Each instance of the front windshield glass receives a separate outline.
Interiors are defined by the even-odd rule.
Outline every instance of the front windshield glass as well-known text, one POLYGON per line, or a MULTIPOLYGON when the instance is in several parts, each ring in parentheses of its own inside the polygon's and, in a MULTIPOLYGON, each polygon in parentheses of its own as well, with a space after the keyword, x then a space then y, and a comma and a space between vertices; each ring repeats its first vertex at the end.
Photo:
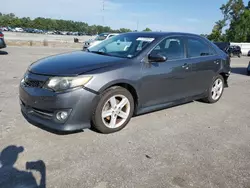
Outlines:
POLYGON ((109 34, 102 34, 98 35, 95 39, 97 41, 101 41, 106 39, 108 35, 109 34))
POLYGON ((91 47, 87 50, 90 52, 97 53, 105 55, 114 56, 124 58, 131 58, 136 56, 137 55, 151 43, 156 39, 153 37, 147 37, 135 35, 127 34, 121 34, 123 35, 118 35, 110 38, 102 42, 101 43, 91 47))

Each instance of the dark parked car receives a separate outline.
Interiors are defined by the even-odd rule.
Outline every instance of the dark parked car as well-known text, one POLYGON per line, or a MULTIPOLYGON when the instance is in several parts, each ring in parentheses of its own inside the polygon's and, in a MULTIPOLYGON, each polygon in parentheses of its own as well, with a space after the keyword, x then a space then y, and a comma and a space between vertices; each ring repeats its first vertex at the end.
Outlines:
POLYGON ((67 53, 45 58, 31 64, 21 81, 19 93, 21 108, 24 116, 29 122, 62 131, 73 131, 91 127, 103 133, 111 133, 120 130, 125 127, 133 115, 138 115, 194 100, 201 99, 209 103, 215 103, 221 98, 224 88, 228 86, 227 82, 230 72, 230 58, 215 45, 206 39, 197 35, 181 33, 147 32, 135 32, 127 33, 112 37, 90 48, 86 52, 82 51, 67 53))
POLYGON ((228 42, 214 42, 214 44, 218 46, 220 49, 226 53, 231 57, 236 56, 241 57, 242 54, 241 49, 239 46, 235 45, 230 45, 230 43, 228 42))
POLYGON ((6 44, 4 40, 4 35, 0 30, 0 49, 5 48, 6 48, 6 44))
POLYGON ((227 53, 228 48, 230 47, 230 43, 228 42, 214 42, 214 44, 218 46, 220 49, 226 53, 227 53))
POLYGON ((240 46, 234 45, 230 46, 227 50, 227 52, 230 56, 231 57, 236 56, 241 57, 242 54, 240 46))

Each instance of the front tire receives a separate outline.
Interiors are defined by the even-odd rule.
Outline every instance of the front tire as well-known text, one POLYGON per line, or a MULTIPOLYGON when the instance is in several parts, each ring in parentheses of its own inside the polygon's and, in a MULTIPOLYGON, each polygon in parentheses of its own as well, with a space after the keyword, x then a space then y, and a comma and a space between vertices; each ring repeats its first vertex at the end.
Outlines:
POLYGON ((95 110, 92 118, 93 126, 97 131, 106 134, 113 133, 121 130, 127 125, 131 118, 134 112, 134 102, 133 97, 129 91, 122 87, 117 86, 107 89, 101 96, 101 98, 95 110))
POLYGON ((224 79, 221 75, 217 75, 213 80, 208 90, 208 96, 202 100, 205 102, 209 103, 213 104, 211 103, 216 103, 221 97, 223 93, 224 89, 224 79))

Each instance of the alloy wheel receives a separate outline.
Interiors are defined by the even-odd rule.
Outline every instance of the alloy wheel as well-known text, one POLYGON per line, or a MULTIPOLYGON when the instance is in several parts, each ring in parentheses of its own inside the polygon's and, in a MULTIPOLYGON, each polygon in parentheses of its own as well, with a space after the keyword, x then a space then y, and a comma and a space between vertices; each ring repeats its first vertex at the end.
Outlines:
POLYGON ((223 91, 223 81, 219 78, 215 80, 212 87, 212 92, 211 90, 212 94, 212 99, 214 100, 218 100, 220 97, 223 91))
POLYGON ((130 103, 128 99, 128 98, 123 95, 115 95, 110 98, 107 101, 104 105, 103 107, 101 117, 102 115, 102 120, 106 127, 114 129, 115 128, 117 128, 123 125, 125 123, 128 118, 130 113, 131 107, 130 103))

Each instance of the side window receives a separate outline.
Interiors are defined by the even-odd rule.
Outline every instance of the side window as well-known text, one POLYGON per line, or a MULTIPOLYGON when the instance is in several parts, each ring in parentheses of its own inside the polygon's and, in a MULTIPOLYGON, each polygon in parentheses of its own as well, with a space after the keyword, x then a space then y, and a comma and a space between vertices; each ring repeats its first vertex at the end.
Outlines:
POLYGON ((184 47, 184 40, 182 38, 176 37, 171 37, 173 38, 168 38, 164 40, 160 43, 154 49, 151 53, 158 53, 163 55, 167 57, 168 60, 174 60, 181 59, 185 58, 184 47))
POLYGON ((214 55, 215 53, 214 49, 210 47, 207 43, 199 39, 193 39, 189 38, 187 42, 187 45, 188 57, 196 57, 205 56, 214 55))
POLYGON ((109 35, 108 39, 109 38, 110 38, 116 35, 109 35))

